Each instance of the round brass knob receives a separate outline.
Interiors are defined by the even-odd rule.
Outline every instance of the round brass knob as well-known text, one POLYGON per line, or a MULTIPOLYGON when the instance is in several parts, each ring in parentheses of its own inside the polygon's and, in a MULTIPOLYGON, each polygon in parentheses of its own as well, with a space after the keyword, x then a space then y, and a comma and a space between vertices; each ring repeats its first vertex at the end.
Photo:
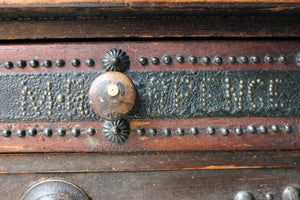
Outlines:
POLYGON ((252 194, 246 191, 240 191, 235 195, 234 200, 254 200, 254 198, 252 194))
POLYGON ((68 180, 64 179, 56 178, 48 178, 50 179, 46 179, 32 183, 29 187, 28 189, 25 193, 22 198, 22 200, 88 200, 90 199, 84 191, 77 185, 68 180))
POLYGON ((119 72, 111 71, 112 72, 107 72, 97 77, 92 83, 89 90, 89 103, 93 111, 99 116, 107 120, 118 120, 123 118, 127 116, 132 109, 135 103, 136 97, 136 92, 135 87, 133 83, 129 77, 124 74, 119 72))
POLYGON ((300 192, 299 188, 293 187, 294 186, 289 186, 285 188, 282 194, 282 200, 300 200, 300 192))

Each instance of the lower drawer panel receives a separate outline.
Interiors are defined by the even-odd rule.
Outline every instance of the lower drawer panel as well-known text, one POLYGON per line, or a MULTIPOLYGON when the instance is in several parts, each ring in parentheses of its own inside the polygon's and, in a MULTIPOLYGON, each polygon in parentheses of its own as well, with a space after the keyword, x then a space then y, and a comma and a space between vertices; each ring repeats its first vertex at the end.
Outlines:
POLYGON ((246 191, 252 194, 256 200, 265 198, 266 193, 272 194, 275 199, 281 199, 282 191, 288 186, 300 187, 300 169, 251 169, 225 170, 202 170, 180 171, 164 171, 142 172, 121 172, 99 173, 67 173, 63 174, 59 173, 43 174, 11 174, 13 175, 4 174, 0 176, 0 180, 2 184, 0 191, 0 198, 12 200, 20 199, 29 184, 41 178, 50 177, 57 177, 69 179, 81 186, 84 191, 90 196, 91 200, 110 199, 114 200, 119 199, 129 200, 136 199, 190 199, 231 200, 238 191, 246 191))

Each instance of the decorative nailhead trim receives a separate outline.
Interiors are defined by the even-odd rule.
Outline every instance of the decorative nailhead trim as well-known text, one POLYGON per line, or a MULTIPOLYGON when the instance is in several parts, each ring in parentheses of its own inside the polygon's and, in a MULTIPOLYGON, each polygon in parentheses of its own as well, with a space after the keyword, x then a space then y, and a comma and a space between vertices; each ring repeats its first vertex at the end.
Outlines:
POLYGON ((9 61, 7 61, 4 65, 5 68, 8 69, 14 68, 13 67, 13 62, 9 61))
POLYGON ((44 60, 42 64, 44 67, 49 68, 52 66, 52 61, 50 60, 44 60))
POLYGON ((180 64, 184 63, 185 60, 183 56, 180 55, 176 57, 176 61, 180 64))
POLYGON ((167 65, 171 65, 172 63, 172 57, 168 55, 164 56, 162 59, 163 63, 167 65))
MULTIPOLYGON (((202 56, 198 57, 194 55, 190 55, 186 58, 189 63, 194 65, 198 63, 206 65, 211 64, 217 65, 228 64, 233 64, 237 63, 244 64, 250 63, 255 65, 259 64, 261 60, 259 56, 257 56, 253 55, 248 57, 244 55, 239 56, 237 57, 233 55, 232 55, 228 57, 226 62, 224 62, 224 58, 221 56, 214 56, 211 63, 211 58, 207 56, 202 56)), ((152 65, 158 65, 161 63, 165 65, 171 65, 173 64, 173 60, 172 56, 168 55, 164 55, 160 60, 159 57, 152 57, 150 60, 152 65)), ((278 60, 278 63, 283 64, 289 63, 288 62, 288 58, 289 57, 282 55, 277 58, 272 57, 274 56, 266 55, 263 59, 265 63, 270 64, 274 63, 275 60, 278 60)), ((150 63, 148 62, 149 58, 145 57, 147 56, 142 56, 138 58, 138 62, 142 65, 144 66, 150 63)), ((181 64, 185 62, 185 57, 181 55, 179 55, 175 57, 175 59, 178 64, 181 64)))
POLYGON ((57 134, 57 136, 63 137, 67 135, 67 133, 68 131, 70 135, 74 137, 78 137, 81 135, 82 135, 86 134, 90 136, 94 136, 97 132, 97 130, 96 129, 92 127, 81 129, 75 127, 67 131, 66 129, 62 128, 53 129, 49 128, 46 128, 42 130, 38 130, 35 128, 29 128, 28 130, 22 129, 17 130, 14 135, 11 129, 5 129, 1 131, 0 130, 1 135, 6 138, 13 137, 11 136, 15 135, 21 138, 22 138, 26 136, 27 133, 28 135, 29 136, 34 137, 37 135, 44 135, 48 137, 50 137, 54 135, 55 134, 57 134))
POLYGON ((257 56, 252 56, 251 55, 250 60, 253 64, 258 64, 260 62, 260 58, 257 56))
POLYGON ((274 61, 272 56, 267 55, 266 57, 265 55, 264 61, 268 64, 274 63, 272 62, 274 61))
MULTIPOLYGON (((224 58, 220 56, 214 56, 211 62, 210 56, 202 56, 198 57, 194 55, 188 55, 187 59, 189 63, 194 65, 198 63, 206 65, 213 64, 217 65, 228 64, 233 64, 237 63, 237 61, 241 64, 246 64, 250 62, 255 65, 260 63, 260 58, 254 55, 249 57, 243 55, 238 57, 232 55, 228 57, 226 62, 224 62, 224 58)), ((175 59, 178 64, 182 64, 185 62, 185 58, 183 55, 179 55, 174 58, 170 55, 166 55, 160 58, 156 57, 148 58, 144 56, 139 57, 138 60, 139 63, 144 66, 148 65, 150 60, 152 65, 157 65, 161 64, 168 65, 172 65, 175 59)), ((33 59, 28 61, 21 59, 15 62, 16 66, 20 68, 24 68, 28 65, 33 68, 39 67, 40 65, 49 68, 53 66, 53 62, 50 59, 45 59, 40 63, 38 59, 33 59)), ((277 60, 281 64, 286 64, 289 60, 287 56, 282 55, 276 58, 267 54, 263 59, 265 63, 270 64, 277 60)), ((56 59, 54 62, 55 67, 65 67, 67 62, 63 59, 56 59)), ((74 67, 79 67, 81 64, 81 60, 77 58, 72 58, 69 64, 74 67)), ((91 67, 95 66, 95 62, 92 58, 88 58, 84 62, 86 66, 91 67)), ((14 68, 14 62, 10 61, 6 61, 3 65, 6 69, 10 69, 14 68)))
POLYGON ((239 59, 238 59, 240 64, 244 64, 248 63, 248 58, 245 56, 240 56, 239 59))
POLYGON ((153 65, 157 65, 161 62, 160 61, 158 57, 155 57, 151 58, 151 62, 153 65))
MULTIPOLYGON (((39 60, 33 59, 28 61, 21 59, 15 62, 15 63, 17 67, 22 69, 26 67, 27 65, 33 68, 36 68, 40 66, 40 65, 42 66, 48 68, 52 67, 53 65, 53 64, 52 60, 48 59, 43 60, 40 64, 39 60)), ((54 63, 56 67, 65 67, 66 65, 66 63, 64 59, 56 59, 54 63)), ((77 58, 73 58, 70 63, 72 67, 79 67, 81 64, 81 60, 77 58)), ((88 67, 92 67, 95 65, 95 61, 93 59, 89 58, 87 59, 86 59, 85 63, 88 67)), ((11 69, 14 67, 14 63, 12 61, 8 61, 3 64, 3 66, 7 69, 11 69)))
POLYGON ((23 68, 26 67, 27 64, 25 60, 18 60, 17 63, 16 63, 19 68, 23 68))
POLYGON ((89 67, 93 67, 95 65, 95 61, 91 58, 88 58, 85 62, 85 64, 89 67))
POLYGON ((58 59, 55 61, 55 65, 58 67, 64 67, 65 65, 65 61, 62 59, 58 59))
POLYGON ((228 62, 232 64, 234 64, 238 61, 237 60, 235 56, 229 56, 228 58, 228 62))
MULTIPOLYGON (((264 199, 269 200, 280 199, 285 200, 296 199, 294 200, 299 199, 299 196, 300 188, 293 186, 290 185, 290 186, 285 187, 281 193, 281 197, 279 197, 279 192, 278 194, 270 192, 265 193, 261 191, 259 195, 265 194, 264 195, 264 199)), ((233 200, 258 200, 257 195, 256 196, 253 192, 249 191, 238 191, 234 196, 233 200)), ((280 188, 279 191, 281 190, 280 188)), ((260 197, 259 199, 261 199, 260 197)))
POLYGON ((159 130, 153 127, 148 129, 148 130, 142 127, 136 129, 136 133, 138 136, 142 136, 146 135, 151 136, 165 136, 167 137, 172 135, 174 136, 193 135, 204 134, 213 135, 217 133, 225 137, 231 134, 235 134, 238 136, 240 136, 244 134, 256 134, 256 133, 260 134, 277 133, 281 131, 286 133, 290 133, 294 131, 294 129, 292 125, 288 124, 280 126, 279 128, 279 125, 273 125, 270 127, 268 127, 264 125, 257 127, 253 125, 248 125, 247 127, 243 128, 240 126, 233 128, 221 127, 219 128, 211 126, 205 127, 207 128, 192 127, 189 129, 181 128, 181 127, 174 129, 167 128, 167 127, 159 130))
POLYGON ((138 57, 138 62, 142 65, 147 65, 148 63, 148 59, 145 57, 140 57, 139 59, 138 57))
POLYGON ((79 59, 75 58, 71 60, 71 62, 72 66, 77 67, 79 67, 81 63, 81 61, 79 59))
POLYGON ((39 66, 39 61, 37 60, 30 60, 29 62, 29 66, 32 66, 30 67, 35 68, 39 66))

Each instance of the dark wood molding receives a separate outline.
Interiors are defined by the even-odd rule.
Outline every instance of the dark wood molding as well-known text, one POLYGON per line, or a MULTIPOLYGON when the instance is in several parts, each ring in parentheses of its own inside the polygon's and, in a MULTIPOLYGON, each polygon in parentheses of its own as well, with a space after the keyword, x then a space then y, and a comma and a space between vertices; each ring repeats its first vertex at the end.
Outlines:
POLYGON ((244 151, 240 152, 173 152, 123 153, 62 153, 43 154, 39 153, 33 154, 0 154, 0 161, 5 164, 0 165, 0 174, 14 174, 19 173, 23 174, 38 173, 68 173, 107 172, 121 172, 128 171, 132 172, 143 171, 150 171, 189 170, 203 170, 207 169, 211 170, 222 169, 261 169, 292 168, 300 168, 299 151, 244 151))

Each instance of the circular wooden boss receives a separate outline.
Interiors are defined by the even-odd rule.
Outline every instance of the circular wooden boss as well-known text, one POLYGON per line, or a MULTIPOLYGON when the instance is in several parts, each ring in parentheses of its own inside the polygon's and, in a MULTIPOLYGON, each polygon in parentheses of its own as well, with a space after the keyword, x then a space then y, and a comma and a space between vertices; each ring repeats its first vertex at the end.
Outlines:
POLYGON ((109 120, 117 120, 125 117, 132 109, 135 103, 136 97, 136 92, 135 87, 133 83, 129 77, 122 73, 113 71, 111 72, 107 72, 97 77, 92 83, 89 90, 89 103, 92 109, 96 114, 102 118, 109 120))

